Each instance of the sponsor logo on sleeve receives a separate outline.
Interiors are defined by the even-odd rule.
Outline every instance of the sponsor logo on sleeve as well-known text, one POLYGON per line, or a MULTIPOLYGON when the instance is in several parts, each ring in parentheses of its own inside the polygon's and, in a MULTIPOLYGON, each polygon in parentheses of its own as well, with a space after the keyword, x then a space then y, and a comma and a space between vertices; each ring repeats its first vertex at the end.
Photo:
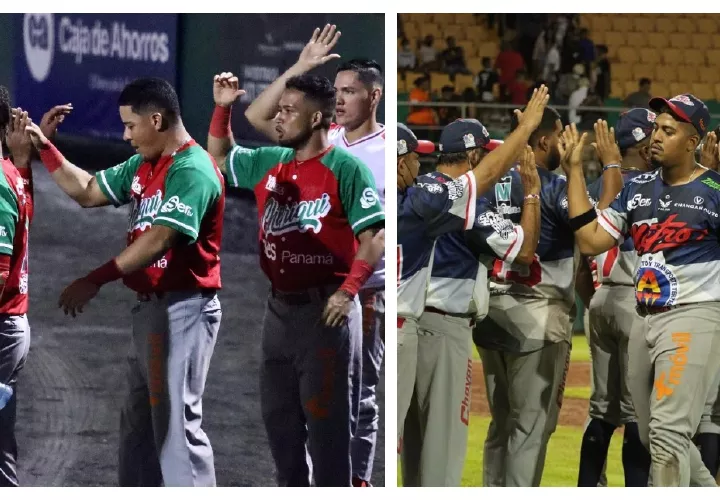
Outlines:
POLYGON ((0 237, 7 237, 7 232, 5 227, 4 226, 0 226, 0 237))
POLYGON ((364 209, 369 209, 377 204, 378 198, 377 194, 374 189, 368 187, 363 190, 360 200, 361 207, 364 209))
POLYGON ((167 213, 177 211, 188 216, 192 216, 193 212, 192 208, 180 201, 179 197, 175 195, 170 198, 162 207, 160 210, 161 213, 167 213))
POLYGON ((627 206, 627 210, 630 211, 636 208, 641 207, 646 207, 650 206, 651 202, 650 198, 643 198, 642 194, 637 193, 633 197, 633 198, 628 201, 627 206))
POLYGON ((504 239, 508 239, 514 232, 514 225, 510 220, 504 219, 501 215, 490 211, 488 211, 481 214, 477 217, 477 223, 482 226, 490 227, 504 239))

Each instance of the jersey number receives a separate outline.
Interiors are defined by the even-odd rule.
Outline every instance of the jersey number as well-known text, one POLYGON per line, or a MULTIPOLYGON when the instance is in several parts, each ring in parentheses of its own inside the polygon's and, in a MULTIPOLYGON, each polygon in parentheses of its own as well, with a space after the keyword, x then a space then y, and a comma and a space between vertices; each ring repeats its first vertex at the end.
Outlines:
POLYGON ((610 275, 614 266, 617 261, 619 253, 619 246, 615 246, 607 252, 605 260, 603 265, 602 272, 602 278, 609 278, 610 275))
POLYGON ((402 263, 403 259, 402 254, 402 245, 398 245, 397 248, 397 286, 399 287, 400 285, 402 273, 402 263))
POLYGON ((540 264, 536 255, 531 264, 524 269, 519 271, 513 270, 506 262, 496 258, 490 275, 498 281, 510 282, 533 287, 539 284, 542 280, 542 272, 540 264))

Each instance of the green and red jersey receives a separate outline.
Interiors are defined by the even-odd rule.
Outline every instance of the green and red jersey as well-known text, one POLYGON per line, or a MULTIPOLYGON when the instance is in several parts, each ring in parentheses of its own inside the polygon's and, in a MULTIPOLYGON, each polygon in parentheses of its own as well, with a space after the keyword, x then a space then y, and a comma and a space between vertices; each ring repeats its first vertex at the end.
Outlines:
POLYGON ((29 227, 33 213, 32 185, 29 170, 24 177, 10 160, 0 158, 3 173, 0 177, 0 254, 10 255, 10 264, 9 273, 0 297, 0 314, 21 315, 28 312, 28 253, 29 227))
POLYGON ((96 174, 97 183, 107 198, 116 206, 131 203, 127 242, 128 246, 153 225, 161 225, 170 227, 186 236, 185 242, 175 246, 155 263, 123 278, 125 285, 137 292, 144 293, 202 289, 217 289, 221 288, 220 267, 220 251, 225 201, 224 183, 221 173, 211 156, 192 139, 170 155, 164 156, 154 163, 145 161, 141 155, 135 155, 123 163, 96 174))
POLYGON ((361 161, 344 150, 331 146, 318 156, 304 161, 295 160, 295 150, 278 147, 268 147, 251 150, 235 145, 226 157, 227 175, 231 186, 254 190, 258 206, 260 253, 261 266, 275 288, 282 291, 296 291, 316 287, 341 283, 349 271, 357 251, 356 235, 371 225, 384 221, 384 211, 379 199, 372 173, 361 161))

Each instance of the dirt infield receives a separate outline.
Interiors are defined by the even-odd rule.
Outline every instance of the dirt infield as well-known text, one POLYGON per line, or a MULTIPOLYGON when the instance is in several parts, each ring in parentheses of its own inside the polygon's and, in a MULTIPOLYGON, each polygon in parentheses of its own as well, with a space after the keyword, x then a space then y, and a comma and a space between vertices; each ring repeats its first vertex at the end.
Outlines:
MULTIPOLYGON (((587 399, 565 397, 561 411, 558 425, 575 426, 582 427, 585 423, 588 413, 588 407, 589 403, 587 399)), ((487 401, 485 383, 481 363, 476 361, 473 367, 473 375, 472 412, 483 415, 489 415, 489 410, 487 401)), ((588 362, 571 362, 566 383, 566 387, 586 387, 590 385, 590 374, 591 364, 588 362)))

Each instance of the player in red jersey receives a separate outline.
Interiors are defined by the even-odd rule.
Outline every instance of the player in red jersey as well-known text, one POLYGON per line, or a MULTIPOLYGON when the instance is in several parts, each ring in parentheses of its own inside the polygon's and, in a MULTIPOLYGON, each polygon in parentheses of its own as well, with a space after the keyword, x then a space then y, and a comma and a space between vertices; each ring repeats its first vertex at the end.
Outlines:
POLYGON ((212 448, 202 428, 202 395, 221 319, 221 308, 216 292, 221 287, 219 255, 225 199, 223 178, 211 156, 191 138, 182 123, 177 96, 171 85, 163 80, 148 78, 134 81, 124 88, 118 102, 126 139, 138 153, 121 164, 93 175, 67 161, 36 125, 28 125, 28 130, 43 162, 61 189, 84 208, 131 203, 130 226, 127 233, 127 248, 109 262, 74 282, 63 291, 58 304, 74 317, 96 295, 102 285, 122 278, 126 286, 137 292, 138 303, 133 309, 133 348, 130 360, 129 381, 130 389, 121 417, 119 480, 121 486, 214 486, 216 482, 212 448))
MULTIPOLYGON (((226 72, 215 77, 214 87, 215 107, 208 140, 208 149, 225 172, 231 185, 254 190, 258 204, 261 266, 272 282, 263 329, 263 359, 261 367, 261 406, 280 486, 308 486, 311 481, 306 456, 306 443, 309 451, 316 486, 351 486, 351 438, 357 425, 361 360, 361 325, 358 292, 373 272, 383 250, 373 243, 374 236, 384 224, 384 213, 370 169, 343 149, 331 146, 327 136, 335 106, 335 90, 329 80, 303 74, 272 84, 245 112, 251 114, 281 87, 279 103, 265 129, 271 126, 281 147, 246 149, 235 145, 229 124, 231 106, 242 93, 237 78, 226 72)), ((322 35, 318 29, 300 59, 323 61, 336 40, 327 26, 322 35)))

